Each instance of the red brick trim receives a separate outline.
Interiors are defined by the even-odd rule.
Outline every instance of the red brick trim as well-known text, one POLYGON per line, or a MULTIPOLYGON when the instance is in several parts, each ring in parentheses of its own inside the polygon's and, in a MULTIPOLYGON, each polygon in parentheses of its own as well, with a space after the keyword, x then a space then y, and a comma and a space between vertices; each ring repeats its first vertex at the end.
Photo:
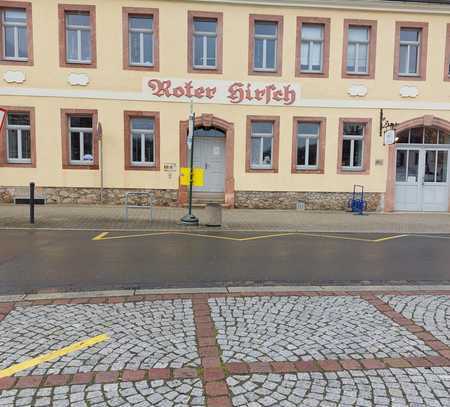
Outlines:
POLYGON ((342 78, 370 79, 374 79, 375 76, 376 60, 377 32, 377 20, 348 19, 344 19, 344 35, 342 59, 342 78), (365 27, 369 28, 368 61, 368 74, 352 73, 347 72, 348 33, 350 26, 365 27))
POLYGON ((293 118, 292 152, 291 169, 291 173, 296 174, 324 174, 326 135, 326 117, 297 117, 299 116, 293 118), (317 123, 320 125, 319 134, 318 169, 297 169, 297 130, 298 124, 303 122, 317 123))
POLYGON ((328 78, 329 74, 330 43, 330 18, 326 18, 310 17, 302 16, 297 18, 297 34, 296 47, 295 70, 295 76, 298 77, 325 78, 328 78), (301 51, 302 29, 302 24, 318 24, 323 25, 324 29, 323 56, 323 68, 322 72, 318 73, 310 73, 301 71, 301 51))
POLYGON ((445 55, 444 60, 444 70, 443 77, 444 81, 450 81, 449 69, 450 63, 450 23, 447 24, 446 37, 445 55))
POLYGON ((282 76, 283 46, 283 16, 277 15, 253 14, 249 14, 249 40, 248 63, 248 75, 269 76, 282 76), (277 23, 277 34, 276 65, 276 69, 272 71, 263 71, 255 70, 253 66, 254 52, 254 30, 256 21, 269 21, 277 23))
POLYGON ((246 173, 278 173, 279 161, 279 149, 280 127, 280 116, 262 116, 248 115, 246 122, 246 173), (251 145, 252 123, 255 122, 273 122, 273 137, 272 160, 272 167, 267 169, 263 168, 251 168, 251 145))
POLYGON ((160 171, 160 116, 159 112, 130 111, 124 111, 124 148, 125 166, 125 170, 150 171, 160 171), (154 152, 155 156, 154 158, 155 164, 151 166, 143 166, 133 165, 131 162, 131 119, 136 117, 148 117, 154 119, 154 152))
POLYGON ((10 312, 14 309, 14 303, 0 303, 0 322, 5 319, 10 312))
POLYGON ((187 63, 187 71, 190 73, 196 73, 205 74, 209 73, 216 74, 223 74, 223 12, 214 12, 196 11, 188 10, 188 20, 187 39, 188 37, 187 54, 188 58, 187 63), (217 37, 216 60, 216 68, 211 68, 207 69, 197 68, 193 66, 193 26, 194 18, 200 18, 212 20, 217 20, 217 37))
POLYGON ((394 69, 393 76, 393 80, 418 81, 426 81, 427 67, 428 39, 428 23, 424 22, 399 21, 401 22, 396 22, 395 39, 394 69), (417 76, 409 76, 401 75, 399 71, 400 55, 400 32, 401 28, 414 28, 422 30, 421 31, 419 58, 419 71, 417 76))
POLYGON ((338 147, 337 168, 337 174, 358 175, 370 175, 371 150, 372 128, 372 118, 340 118, 339 121, 338 147), (343 137, 344 122, 355 123, 359 123, 365 125, 364 137, 362 170, 347 170, 342 168, 342 159, 343 137))
POLYGON ((34 64, 33 57, 33 33, 32 10, 32 6, 31 2, 13 1, 6 1, 0 0, 0 14, 4 9, 15 8, 25 9, 27 17, 27 45, 28 57, 27 61, 21 61, 4 59, 3 38, 3 34, 2 19, 0 19, 0 65, 14 65, 31 66, 34 64))
POLYGON ((36 135, 35 112, 35 108, 33 107, 0 106, 7 112, 24 112, 29 114, 30 118, 30 127, 31 149, 31 163, 13 163, 7 161, 7 144, 6 140, 7 134, 6 125, 7 127, 7 117, 5 118, 5 122, 3 127, 0 133, 0 167, 28 168, 36 168, 36 135))
POLYGON ((96 170, 99 169, 99 144, 97 134, 98 114, 97 110, 77 109, 61 109, 61 126, 62 148, 62 169, 96 170), (93 149, 94 163, 91 165, 76 165, 70 163, 69 140, 68 124, 69 124, 68 120, 71 115, 92 116, 92 121, 93 129, 92 133, 93 137, 93 149))
POLYGON ((154 8, 132 7, 123 7, 122 10, 123 54, 123 69, 128 70, 132 70, 154 72, 159 72, 159 10, 154 8), (153 38, 154 42, 153 53, 153 66, 136 66, 129 63, 130 59, 129 52, 129 32, 128 23, 130 15, 133 16, 153 16, 153 38))
POLYGON ((97 66, 96 34, 96 5, 70 4, 58 4, 59 41, 59 55, 60 67, 81 68, 96 68, 97 66), (71 63, 67 62, 66 53, 66 34, 65 13, 72 11, 81 11, 88 12, 90 16, 91 30, 91 63, 71 63))

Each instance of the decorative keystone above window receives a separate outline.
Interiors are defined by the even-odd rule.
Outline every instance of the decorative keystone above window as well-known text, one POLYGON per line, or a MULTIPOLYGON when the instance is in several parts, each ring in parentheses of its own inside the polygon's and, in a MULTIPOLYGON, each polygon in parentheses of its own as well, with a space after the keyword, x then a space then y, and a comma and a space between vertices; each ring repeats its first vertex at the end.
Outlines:
POLYGON ((349 95, 355 97, 363 97, 367 95, 368 93, 368 88, 364 85, 360 85, 354 84, 349 87, 348 92, 349 95))
POLYGON ((400 96, 406 98, 415 98, 419 95, 419 91, 417 87, 413 86, 402 86, 400 89, 400 96))
POLYGON ((25 73, 21 71, 6 71, 3 76, 3 80, 8 83, 23 83, 26 79, 25 73))
POLYGON ((68 80, 69 84, 73 86, 87 86, 89 83, 89 79, 88 75, 84 74, 79 74, 71 73, 70 75, 69 73, 68 80))

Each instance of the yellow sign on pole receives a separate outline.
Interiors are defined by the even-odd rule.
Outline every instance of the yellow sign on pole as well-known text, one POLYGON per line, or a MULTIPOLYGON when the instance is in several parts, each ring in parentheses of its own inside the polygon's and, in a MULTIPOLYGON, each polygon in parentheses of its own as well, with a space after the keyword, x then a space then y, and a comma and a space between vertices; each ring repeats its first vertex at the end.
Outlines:
MULTIPOLYGON (((193 171, 193 186, 199 187, 204 186, 204 169, 202 168, 194 168, 193 171)), ((186 167, 182 167, 181 170, 180 181, 181 185, 185 186, 189 186, 190 182, 190 168, 186 167)))

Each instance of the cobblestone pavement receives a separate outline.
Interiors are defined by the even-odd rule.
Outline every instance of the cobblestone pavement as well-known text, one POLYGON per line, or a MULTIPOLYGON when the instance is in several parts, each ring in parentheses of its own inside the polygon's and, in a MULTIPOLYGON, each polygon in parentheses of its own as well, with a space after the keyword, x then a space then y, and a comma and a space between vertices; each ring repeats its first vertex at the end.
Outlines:
POLYGON ((81 340, 105 333, 109 335, 111 339, 72 355, 68 355, 54 361, 44 363, 31 370, 20 372, 21 375, 35 374, 37 375, 111 370, 194 366, 198 366, 200 361, 196 347, 195 328, 191 303, 187 300, 164 301, 118 304, 53 305, 18 308, 10 313, 1 323, 0 346, 0 370, 12 364, 56 350, 81 340))
POLYGON ((438 339, 450 346, 450 298, 447 296, 381 296, 382 299, 390 304, 395 310, 424 328, 438 339))
POLYGON ((212 316, 218 331, 218 342, 222 351, 223 362, 238 361, 253 362, 311 360, 340 359, 350 359, 422 356, 435 354, 432 350, 410 332, 394 323, 368 303, 358 298, 346 297, 319 297, 315 298, 297 297, 265 297, 261 298, 222 298, 210 300, 212 316))
MULTIPOLYGON (((367 216, 354 216, 343 211, 310 211, 288 210, 240 209, 223 209, 223 230, 266 230, 330 232, 404 233, 450 233, 450 213, 395 213, 391 214, 377 213, 371 213, 367 216)), ((53 228, 129 229, 149 230, 158 229, 169 229, 182 230, 190 227, 180 225, 180 219, 186 212, 186 208, 170 207, 155 207, 153 213, 153 221, 149 223, 149 215, 146 210, 138 209, 130 210, 128 223, 124 221, 124 210, 122 206, 96 205, 53 205, 36 206, 36 224, 32 227, 53 228)), ((30 227, 29 220, 29 209, 27 205, 0 205, 0 227, 30 227)), ((206 220, 205 208, 194 208, 194 213, 199 217, 201 226, 205 224, 206 220)))
POLYGON ((233 406, 259 407, 276 406, 286 407, 309 406, 337 407, 356 406, 428 406, 450 406, 450 368, 409 369, 391 369, 358 371, 360 370, 323 373, 317 372, 280 375, 281 374, 261 374, 233 376, 228 378, 227 382, 231 389, 233 406))
POLYGON ((194 379, 165 381, 161 380, 149 381, 127 382, 104 384, 61 386, 37 389, 13 389, 3 392, 0 397, 0 406, 24 406, 81 407, 108 406, 114 407, 119 406, 179 407, 184 406, 206 406, 201 380, 194 379))
POLYGON ((75 298, 71 295, 63 299, 51 294, 44 298, 0 303, 0 407, 46 406, 59 407, 129 406, 182 407, 296 407, 449 406, 450 400, 449 291, 378 291, 340 292, 291 291, 287 292, 205 293, 191 294, 171 293, 75 298), (108 340, 13 374, 2 369, 102 333, 110 335, 108 340))

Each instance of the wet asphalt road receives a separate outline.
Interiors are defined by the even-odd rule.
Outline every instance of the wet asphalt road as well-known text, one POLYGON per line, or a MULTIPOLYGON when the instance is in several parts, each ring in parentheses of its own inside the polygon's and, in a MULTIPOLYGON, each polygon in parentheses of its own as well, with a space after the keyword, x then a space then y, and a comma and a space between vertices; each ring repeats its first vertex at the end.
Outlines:
MULTIPOLYGON (((414 283, 438 283, 450 281, 450 236, 410 236, 376 243, 356 240, 345 240, 340 238, 347 237, 358 239, 378 239, 393 235, 358 234, 346 235, 333 234, 335 237, 295 235, 273 237, 265 239, 238 241, 187 235, 161 235, 92 241, 99 232, 77 231, 0 230, 0 294, 29 293, 46 289, 65 290, 89 290, 133 288, 190 287, 230 285, 269 284, 340 284, 409 282, 414 283)), ((212 235, 222 237, 245 238, 279 233, 248 233, 216 232, 212 235)), ((111 232, 108 237, 143 234, 128 232, 111 232)))

